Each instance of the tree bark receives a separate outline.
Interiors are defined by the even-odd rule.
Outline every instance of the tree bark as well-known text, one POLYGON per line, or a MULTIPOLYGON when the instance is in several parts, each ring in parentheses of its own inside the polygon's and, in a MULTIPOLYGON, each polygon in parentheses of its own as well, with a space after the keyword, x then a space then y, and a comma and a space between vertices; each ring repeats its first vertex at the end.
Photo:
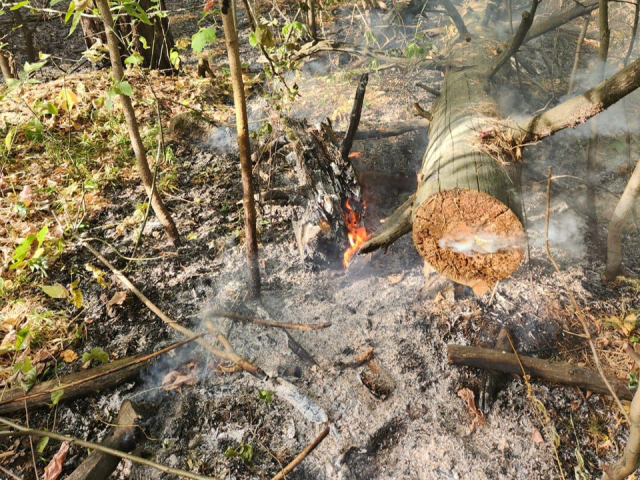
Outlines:
MULTIPOLYGON (((176 246, 180 245, 180 239, 178 231, 158 191, 153 185, 153 175, 149 167, 144 146, 140 134, 131 99, 125 94, 119 95, 127 124, 132 147, 136 158, 137 167, 148 196, 152 198, 151 202, 153 210, 164 228, 170 242, 176 246)), ((125 76, 121 61, 118 40, 114 31, 114 24, 109 5, 108 0, 96 0, 104 23, 107 41, 114 79, 118 83, 122 82, 125 76)))
MULTIPOLYGON (((451 344, 446 347, 449 364, 485 369, 521 375, 523 366, 526 374, 555 383, 582 388, 599 394, 610 395, 609 391, 602 380, 598 372, 588 368, 562 362, 540 359, 511 353, 501 350, 487 349, 479 347, 456 345, 451 344)), ((614 377, 607 377, 619 399, 632 400, 634 393, 628 387, 628 383, 614 377)))
MULTIPOLYGON (((121 59, 125 58, 135 51, 143 57, 142 67, 156 69, 173 74, 176 70, 170 59, 170 54, 175 45, 174 39, 169 27, 168 18, 161 18, 155 15, 151 19, 152 25, 146 24, 125 14, 120 14, 115 21, 116 36, 121 59), (148 48, 144 48, 143 41, 147 44, 148 48)), ((85 43, 90 49, 98 39, 106 46, 107 40, 103 24, 99 19, 87 17, 81 17, 80 23, 84 34, 85 43)), ((146 13, 155 3, 151 0, 139 0, 138 4, 146 13)), ((97 0, 90 0, 85 10, 91 11, 97 8, 97 0)), ((164 0, 159 0, 159 7, 162 11, 166 9, 164 0)))
POLYGON ((317 28, 315 6, 315 0, 307 0, 307 25, 309 29, 312 40, 317 38, 317 28))
POLYGON ((610 281, 623 274, 622 263, 622 235, 625 222, 629 214, 633 209, 635 201, 640 193, 640 160, 638 160, 632 175, 615 209, 611 220, 609 226, 607 242, 607 264, 604 276, 605 280, 610 281))
POLYGON ((18 27, 20 28, 23 34, 25 42, 25 49, 27 54, 27 58, 30 63, 35 63, 37 59, 36 53, 33 40, 33 32, 31 28, 29 28, 20 11, 20 9, 16 9, 13 13, 18 27))
POLYGON ((239 153, 242 179, 245 234, 245 245, 247 256, 249 275, 249 286, 251 294, 255 297, 260 297, 261 284, 259 267, 258 246, 256 227, 256 214, 253 183, 251 155, 247 114, 238 44, 237 32, 233 21, 234 17, 235 6, 232 2, 226 13, 222 13, 222 19, 229 64, 236 116, 236 125, 238 137, 239 153))
POLYGON ((10 56, 2 49, 0 52, 0 69, 6 84, 9 80, 18 78, 11 64, 10 56))

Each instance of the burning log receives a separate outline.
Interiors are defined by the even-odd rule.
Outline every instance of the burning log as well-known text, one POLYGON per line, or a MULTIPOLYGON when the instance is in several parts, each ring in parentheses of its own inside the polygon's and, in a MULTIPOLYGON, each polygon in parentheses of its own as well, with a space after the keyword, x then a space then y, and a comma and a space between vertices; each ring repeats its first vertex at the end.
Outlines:
MULTIPOLYGON (((122 404, 115 423, 109 436, 104 439, 100 445, 124 452, 131 452, 135 447, 136 434, 138 431, 138 424, 143 417, 139 411, 133 403, 127 400, 122 404)), ((117 467, 121 459, 103 452, 94 450, 65 480, 107 480, 111 474, 117 467)))

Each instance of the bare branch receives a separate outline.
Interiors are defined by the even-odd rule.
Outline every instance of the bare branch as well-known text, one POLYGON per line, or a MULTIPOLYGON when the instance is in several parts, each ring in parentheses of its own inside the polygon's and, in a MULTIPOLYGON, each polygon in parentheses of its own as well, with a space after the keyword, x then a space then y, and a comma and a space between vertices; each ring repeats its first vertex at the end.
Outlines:
POLYGON ((548 32, 556 29, 576 18, 589 14, 598 8, 598 1, 585 4, 576 4, 532 25, 526 36, 524 41, 525 43, 538 37, 548 32))
POLYGON ((463 20, 455 6, 451 2, 450 0, 440 0, 441 5, 444 7, 448 15, 452 20, 461 37, 470 38, 469 33, 463 20))
POLYGON ((528 32, 532 25, 538 5, 541 0, 533 0, 530 11, 524 11, 522 14, 522 20, 516 32, 509 41, 509 47, 503 51, 501 55, 498 58, 495 66, 489 76, 490 80, 502 67, 518 50, 523 43, 528 32))

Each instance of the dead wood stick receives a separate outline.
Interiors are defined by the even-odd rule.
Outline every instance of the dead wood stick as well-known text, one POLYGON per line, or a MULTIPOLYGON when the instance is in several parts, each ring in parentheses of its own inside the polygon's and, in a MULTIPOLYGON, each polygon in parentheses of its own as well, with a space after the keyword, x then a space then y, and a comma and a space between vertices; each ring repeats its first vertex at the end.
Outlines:
MULTIPOLYGON (((225 335, 224 335, 218 331, 211 321, 207 321, 205 325, 211 334, 215 336, 223 347, 225 350, 221 350, 215 347, 211 347, 211 352, 216 351, 215 355, 222 359, 227 360, 232 362, 243 370, 253 374, 253 369, 257 369, 253 364, 237 354, 228 340, 225 335)), ((254 374, 257 378, 261 378, 259 376, 254 374)))
POLYGON ((221 317, 233 320, 248 322, 260 325, 278 328, 309 331, 324 329, 330 327, 332 323, 304 324, 297 324, 281 322, 271 321, 256 317, 248 316, 226 311, 211 311, 206 314, 207 317, 221 317))
MULTIPOLYGON (((103 256, 83 239, 76 237, 90 252, 108 268, 109 268, 116 277, 133 293, 137 296, 139 300, 161 319, 165 324, 189 337, 195 336, 195 333, 188 329, 169 317, 152 302, 120 271, 103 256)), ((263 370, 244 360, 241 365, 237 364, 244 370, 259 379, 265 380, 269 377, 263 370)), ((213 346, 205 340, 198 337, 196 342, 214 355, 225 359, 229 359, 225 352, 213 346)))
POLYGON ((587 324, 587 320, 584 314, 562 274, 558 265, 551 252, 549 240, 550 207, 551 201, 552 166, 548 170, 548 174, 546 204, 546 216, 545 245, 546 253, 563 285, 568 295, 575 310, 575 314, 579 319, 590 348, 595 365, 601 379, 608 391, 615 401, 622 416, 626 419, 627 423, 630 423, 630 419, 616 392, 608 378, 604 372, 591 334, 587 324))
POLYGON ((385 222, 382 228, 378 231, 367 241, 363 243, 358 253, 363 254, 370 253, 380 248, 389 246, 403 236, 411 231, 412 225, 411 213, 415 199, 415 194, 412 194, 385 222))
POLYGON ((417 82, 416 85, 420 88, 437 97, 440 95, 440 91, 420 82, 417 82))
POLYGON ((524 11, 522 14, 522 20, 516 32, 509 40, 509 45, 498 58, 492 71, 489 75, 489 79, 492 79, 493 77, 512 56, 515 55, 524 41, 527 34, 533 23, 534 17, 540 0, 532 0, 530 11, 524 11))
MULTIPOLYGON (((128 453, 134 449, 138 424, 143 417, 131 401, 127 400, 122 403, 115 423, 109 436, 102 441, 101 445, 128 453)), ((111 474, 117 467, 121 459, 117 457, 98 451, 93 451, 89 455, 70 475, 66 477, 66 480, 107 480, 111 474)))
POLYGON ((136 378, 139 374, 150 362, 154 358, 199 338, 202 335, 195 335, 187 339, 173 344, 156 352, 128 357, 90 369, 38 384, 32 388, 27 395, 21 387, 13 388, 0 395, 0 414, 5 414, 23 410, 26 402, 27 408, 41 407, 51 402, 51 394, 63 390, 63 394, 60 401, 66 401, 109 389, 136 378))
POLYGON ((460 36, 463 37, 469 38, 469 32, 461 16, 456 7, 452 4, 450 0, 440 0, 441 5, 445 8, 447 15, 451 18, 460 36))
POLYGON ((340 147, 342 158, 346 161, 353 145, 354 137, 357 131, 360 121, 364 98, 368 81, 368 72, 361 75, 354 99, 354 102, 351 113, 349 127, 340 147))
MULTIPOLYGON (((605 384, 597 371, 587 368, 567 363, 540 359, 526 356, 518 355, 527 374, 555 383, 587 389, 596 393, 610 395, 610 391, 605 384)), ((522 375, 521 367, 515 354, 503 351, 478 347, 451 344, 446 347, 449 364, 466 366, 522 375)), ((628 387, 628 383, 613 377, 607 377, 608 382, 619 397, 625 400, 632 400, 634 394, 628 387)))
POLYGON ((6 418, 0 416, 0 423, 13 428, 18 431, 28 435, 39 437, 46 437, 63 442, 67 442, 82 447, 102 452, 112 456, 129 460, 134 463, 144 465, 166 473, 180 477, 198 480, 219 480, 213 477, 209 477, 167 466, 105 446, 97 443, 85 441, 77 438, 50 431, 46 431, 25 427, 6 418))
POLYGON ((328 424, 317 437, 297 456, 285 467, 275 476, 271 480, 281 480, 285 479, 285 476, 289 474, 312 452, 324 439, 328 434, 330 430, 328 424))

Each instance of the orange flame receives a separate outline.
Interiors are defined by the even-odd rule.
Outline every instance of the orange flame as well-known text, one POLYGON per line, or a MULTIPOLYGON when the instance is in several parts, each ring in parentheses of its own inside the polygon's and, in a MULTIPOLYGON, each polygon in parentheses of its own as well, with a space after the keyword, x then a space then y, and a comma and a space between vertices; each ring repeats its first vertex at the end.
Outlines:
MULTIPOLYGON (((347 229, 347 235, 350 246, 344 253, 343 259, 343 263, 346 269, 352 261, 352 258, 359 249, 361 245, 371 237, 367 232, 364 226, 360 226, 363 215, 361 212, 351 206, 351 199, 347 199, 344 209, 345 221, 347 229)), ((366 208, 364 202, 362 202, 362 209, 366 208)))

